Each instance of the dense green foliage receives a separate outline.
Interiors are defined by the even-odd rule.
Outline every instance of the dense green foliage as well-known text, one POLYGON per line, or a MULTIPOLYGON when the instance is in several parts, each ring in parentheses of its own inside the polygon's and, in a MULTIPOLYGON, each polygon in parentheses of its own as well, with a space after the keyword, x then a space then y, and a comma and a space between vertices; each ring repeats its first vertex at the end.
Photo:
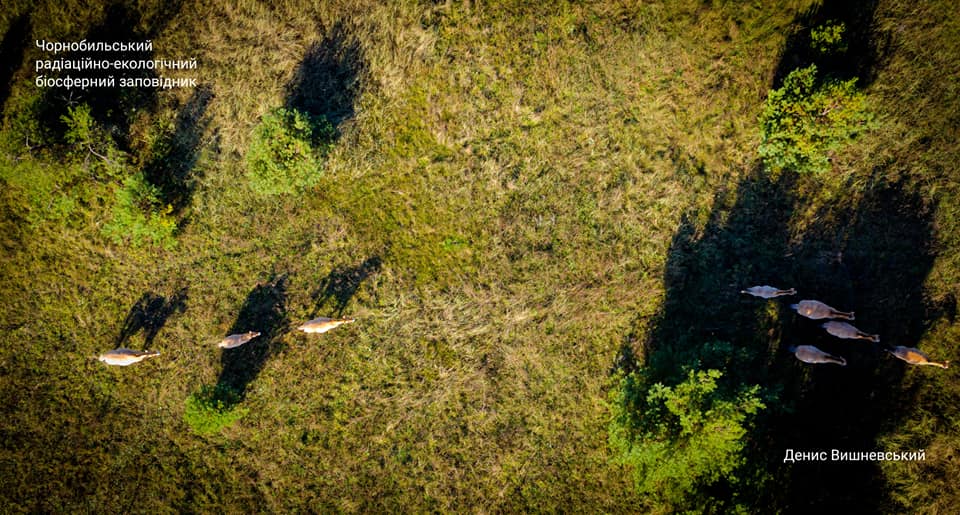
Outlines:
POLYGON ((812 29, 810 35, 811 45, 814 50, 822 54, 840 54, 846 52, 848 48, 844 35, 846 28, 844 23, 831 21, 812 29))
POLYGON ((300 192, 317 184, 323 171, 323 159, 328 152, 335 134, 333 126, 321 117, 314 117, 294 109, 278 108, 264 115, 256 129, 246 156, 248 170, 247 174, 252 188, 258 193, 270 195, 300 192))
POLYGON ((788 301, 747 298, 739 289, 768 282, 855 312, 859 328, 955 361, 960 290, 960 94, 960 15, 953 1, 787 2, 618 1, 614 2, 236 1, 10 1, 0 11, 0 297, 0 502, 8 512, 447 513, 496 512, 960 512, 960 387, 956 370, 909 366, 866 342, 839 341, 788 309, 788 301), (104 58, 197 59, 197 70, 162 70, 164 76, 197 78, 197 88, 38 88, 34 62, 59 58, 33 44, 40 41, 153 41, 152 52, 104 58), (925 462, 783 463, 784 450, 927 451, 925 462), (90 357, 117 346, 163 351, 160 356, 128 367, 109 367, 90 357), (847 357, 847 368, 799 363, 786 349, 803 342, 847 357), (353 316, 357 321, 319 336, 293 329, 317 316, 353 316), (236 350, 216 348, 223 336, 250 330, 263 335, 236 350))
MULTIPOLYGON (((730 483, 737 482, 737 471, 744 461, 743 451, 752 418, 764 405, 758 396, 759 385, 747 389, 730 399, 723 398, 718 391, 717 379, 724 375, 720 371, 711 369, 706 371, 690 371, 686 380, 672 387, 660 383, 646 384, 643 371, 634 371, 622 378, 614 404, 610 436, 612 449, 617 453, 617 460, 634 467, 638 490, 674 510, 702 510, 712 502, 700 493, 721 480, 730 483)), ((750 489, 758 485, 741 485, 750 489)))
MULTIPOLYGON (((86 220, 96 215, 88 210, 91 205, 104 204, 108 207, 106 219, 101 221, 103 235, 118 243, 127 242, 135 246, 147 245, 171 247, 175 244, 174 234, 178 223, 172 215, 172 207, 164 201, 160 188, 148 180, 143 172, 131 170, 128 154, 118 149, 109 134, 94 118, 88 104, 82 103, 76 106, 69 106, 59 120, 63 125, 64 168, 44 169, 43 161, 17 160, 4 170, 8 181, 26 192, 31 205, 28 216, 35 226, 44 223, 65 223, 86 220)), ((41 132, 15 127, 4 135, 6 144, 12 145, 11 139, 25 137, 29 142, 30 134, 49 145, 58 143, 56 139, 44 138, 41 132)))
POLYGON ((103 226, 103 233, 117 243, 128 242, 136 246, 148 243, 157 246, 172 247, 175 243, 173 235, 177 225, 175 220, 171 215, 172 208, 162 202, 159 188, 148 182, 142 174, 138 172, 125 178, 121 187, 116 189, 112 212, 112 219, 103 226))
POLYGON ((67 114, 61 115, 61 121, 63 121, 67 128, 65 132, 65 140, 69 143, 84 147, 92 144, 96 130, 94 121, 91 115, 90 105, 84 104, 74 107, 70 105, 67 109, 67 114))
POLYGON ((766 165, 775 171, 788 170, 800 173, 822 173, 830 171, 835 153, 865 129, 871 118, 866 106, 866 96, 856 88, 856 78, 843 81, 824 79, 818 77, 816 64, 792 71, 785 79, 781 87, 770 92, 760 116, 761 140, 758 152, 766 165))
POLYGON ((191 429, 202 435, 209 435, 217 433, 226 427, 240 419, 246 412, 245 408, 236 407, 240 399, 239 394, 226 385, 218 384, 213 386, 207 385, 202 386, 200 390, 187 397, 184 414, 184 419, 191 429))

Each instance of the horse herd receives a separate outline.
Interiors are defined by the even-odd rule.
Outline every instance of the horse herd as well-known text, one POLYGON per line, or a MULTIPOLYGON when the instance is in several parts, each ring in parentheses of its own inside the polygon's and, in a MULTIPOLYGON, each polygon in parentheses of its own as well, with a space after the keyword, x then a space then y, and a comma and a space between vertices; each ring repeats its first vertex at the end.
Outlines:
MULTIPOLYGON (((914 365, 928 365, 947 369, 950 361, 937 362, 931 361, 929 357, 917 348, 885 344, 881 344, 879 335, 865 333, 847 322, 832 320, 837 319, 853 321, 855 319, 854 312, 843 312, 817 300, 803 300, 789 306, 803 317, 815 320, 830 319, 821 325, 829 334, 842 339, 863 339, 880 345, 885 351, 902 360, 914 365)), ((830 354, 812 345, 789 346, 790 351, 802 362, 816 364, 830 363, 844 366, 848 363, 844 357, 830 354)), ((740 292, 766 299, 797 294, 795 289, 781 289, 766 285, 750 287, 740 292)))
MULTIPOLYGON (((928 365, 947 369, 950 361, 937 362, 932 360, 918 348, 881 344, 879 335, 867 333, 842 320, 854 321, 854 312, 843 312, 817 300, 802 300, 789 306, 803 317, 815 320, 829 320, 820 325, 831 335, 843 339, 862 339, 877 344, 894 356, 913 365, 928 365)), ((812 345, 797 345, 788 348, 801 362, 816 364, 836 364, 846 367, 847 361, 844 357, 828 353, 812 345)), ((125 348, 119 348, 100 354, 98 359, 108 365, 127 366, 150 357, 159 356, 160 352, 150 350, 138 351, 125 348)), ((297 329, 306 333, 324 333, 341 325, 353 322, 354 318, 334 318, 320 317, 300 325, 297 329)), ((781 289, 767 285, 750 287, 740 292, 765 299, 796 295, 796 289, 781 289)), ((261 332, 251 331, 227 336, 218 343, 218 347, 225 349, 236 348, 259 336, 261 332)))
MULTIPOLYGON (((125 348, 118 348, 101 354, 98 359, 107 365, 126 366, 139 362, 147 358, 159 356, 161 352, 148 350, 138 351, 125 348)), ((333 318, 321 317, 309 321, 296 328, 305 333, 321 334, 344 324, 354 322, 354 318, 333 318)), ((218 347, 225 349, 230 349, 238 347, 261 335, 257 330, 244 333, 232 334, 224 338, 218 343, 218 347)))

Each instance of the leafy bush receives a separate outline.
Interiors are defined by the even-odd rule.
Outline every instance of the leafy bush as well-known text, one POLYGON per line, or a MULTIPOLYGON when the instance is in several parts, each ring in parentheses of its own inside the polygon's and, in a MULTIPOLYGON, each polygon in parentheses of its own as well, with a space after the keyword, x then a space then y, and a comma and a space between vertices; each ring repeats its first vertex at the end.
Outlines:
POLYGON ((248 178, 253 189, 259 193, 269 195, 292 193, 302 191, 316 184, 322 172, 324 157, 329 150, 335 137, 335 129, 325 118, 312 116, 294 109, 279 108, 264 116, 256 130, 246 157, 248 178))
POLYGON ((701 495, 702 490, 721 481, 737 483, 736 471, 743 462, 744 441, 752 416, 765 407, 759 396, 759 386, 746 387, 734 395, 721 395, 716 381, 723 375, 719 370, 690 371, 686 380, 672 387, 659 383, 649 384, 642 369, 624 376, 615 395, 610 433, 610 444, 617 456, 617 461, 634 467, 636 484, 639 491, 674 509, 702 509, 709 500, 701 495))
POLYGON ((846 43, 843 38, 846 30, 846 25, 842 22, 828 21, 828 22, 812 29, 810 34, 811 40, 811 48, 816 51, 825 55, 841 53, 845 52, 847 49, 846 43))
MULTIPOLYGON (((25 218, 32 227, 48 223, 64 226, 83 227, 89 207, 111 200, 128 170, 126 154, 117 149, 92 117, 91 109, 86 103, 66 108, 68 112, 60 117, 66 128, 63 141, 54 145, 53 140, 43 140, 37 124, 33 129, 25 122, 17 121, 25 115, 18 111, 15 118, 7 120, 13 125, 12 129, 0 132, 0 178, 23 195, 25 218), (63 156, 59 162, 46 159, 51 155, 63 156), (31 152, 22 152, 35 143, 41 143, 31 152), (93 149, 95 142, 100 142, 99 151, 93 149), (103 179, 91 182, 90 178, 103 179), (65 141, 66 147, 58 146, 65 141)), ((27 111, 35 116, 35 110, 27 111)))
POLYGON ((161 202, 159 189, 147 181, 142 173, 137 173, 126 178, 121 187, 116 190, 111 221, 104 226, 103 233, 117 243, 128 241, 135 246, 148 243, 169 248, 175 244, 174 235, 177 225, 175 218, 171 215, 172 207, 161 202))
POLYGON ((127 157, 125 153, 117 149, 108 133, 99 126, 93 118, 91 109, 88 104, 81 104, 75 107, 67 107, 67 113, 60 118, 66 127, 64 134, 65 141, 73 147, 74 154, 85 158, 91 155, 96 157, 91 168, 94 173, 103 178, 114 180, 119 180, 126 174, 127 157))
POLYGON ((114 191, 111 220, 102 228, 103 233, 118 243, 128 241, 136 246, 148 243, 170 247, 174 244, 173 234, 177 226, 176 221, 171 215, 172 207, 164 204, 159 188, 148 181, 142 172, 127 176, 127 154, 115 148, 109 137, 96 123, 87 104, 81 104, 75 107, 68 107, 67 114, 60 116, 66 127, 64 137, 67 143, 72 144, 78 154, 85 156, 89 153, 98 158, 93 161, 92 171, 102 177, 115 181, 123 180, 114 191), (100 142, 102 148, 99 153, 94 148, 95 142, 100 142))
MULTIPOLYGON (((85 207, 105 204, 110 205, 110 219, 101 229, 102 233, 117 243, 128 242, 135 246, 150 244, 170 248, 175 244, 174 233, 178 225, 170 205, 164 201, 162 191, 141 172, 130 175, 129 156, 116 147, 109 135, 97 123, 88 104, 68 107, 60 119, 66 128, 62 138, 68 149, 61 164, 53 166, 31 156, 12 159, 7 156, 0 160, 0 178, 24 193, 26 219, 33 225, 52 223, 62 225, 81 220, 85 207)), ((18 143, 10 140, 11 136, 4 132, 0 142, 0 148, 16 150, 18 143)), ((25 126, 16 130, 22 131, 33 130, 25 126)))
POLYGON ((184 419, 189 426, 197 433, 207 435, 217 433, 223 428, 233 423, 241 418, 246 414, 246 410, 236 407, 240 400, 239 394, 233 389, 223 384, 219 384, 215 386, 203 385, 200 391, 192 394, 187 398, 184 419))
POLYGON ((67 128, 64 135, 67 142, 73 144, 85 146, 92 143, 95 131, 95 122, 92 117, 91 112, 91 107, 87 104, 82 104, 75 107, 68 107, 68 113, 61 116, 61 121, 63 121, 67 128))
POLYGON ((831 168, 831 155, 868 126, 873 118, 866 108, 866 97, 856 89, 856 79, 818 82, 816 65, 797 69, 787 76, 781 88, 771 91, 760 116, 761 138, 759 153, 766 166, 775 171, 791 169, 801 173, 823 173, 831 168))

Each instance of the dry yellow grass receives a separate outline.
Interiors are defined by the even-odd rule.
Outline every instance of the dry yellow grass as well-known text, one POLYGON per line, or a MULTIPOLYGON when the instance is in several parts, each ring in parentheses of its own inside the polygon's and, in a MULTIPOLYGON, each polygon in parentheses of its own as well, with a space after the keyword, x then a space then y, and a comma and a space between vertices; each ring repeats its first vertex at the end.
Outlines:
MULTIPOLYGON (((0 324, 11 342, 0 354, 2 430, 12 444, 3 451, 2 500, 15 511, 124 511, 124 497, 136 493, 143 510, 232 511, 634 511, 648 501, 635 492, 630 470, 612 463, 607 443, 611 373, 624 346, 643 357, 676 286, 666 277, 687 244, 704 263, 721 262, 709 253, 727 227, 763 217, 762 188, 749 189, 759 137, 756 119, 793 20, 810 1, 763 6, 631 2, 529 5, 523 2, 278 2, 188 2, 160 24, 160 6, 139 4, 143 29, 163 26, 152 38, 157 57, 197 57, 196 77, 213 92, 203 118, 193 192, 182 218, 175 248, 169 250, 112 245, 99 234, 110 204, 100 190, 53 182, 56 188, 87 196, 68 222, 25 223, 29 182, 3 179, 2 228, 15 227, 20 240, 3 244, 0 324), (261 115, 288 102, 292 81, 311 50, 330 43, 336 28, 344 36, 327 50, 336 57, 355 44, 357 92, 317 187, 303 197, 257 197, 244 181, 243 157, 261 115), (243 418, 212 437, 195 436, 183 420, 185 398, 220 379, 229 363, 208 344, 231 332, 258 289, 281 279, 282 316, 274 333, 243 346, 271 350, 245 385, 243 418), (185 310, 166 316, 152 343, 162 356, 125 371, 93 367, 86 358, 125 332, 125 319, 145 293, 171 299, 185 287, 185 310), (297 323, 344 308, 359 321, 315 339, 290 331, 297 323)), ((836 183, 802 182, 784 230, 788 249, 800 251, 810 231, 827 231, 860 209, 874 209, 870 177, 857 162, 893 162, 940 206, 936 213, 941 249, 956 248, 955 189, 947 184, 956 150, 935 124, 922 134, 912 129, 953 96, 918 95, 920 106, 897 85, 909 72, 881 71, 868 93, 886 110, 882 129, 837 158, 841 172, 836 183), (933 176, 908 169, 913 155, 933 176)), ((946 91, 957 60, 936 43, 955 40, 956 18, 882 1, 878 23, 888 32, 903 22, 918 47, 892 53, 890 70, 927 70, 905 90, 927 92, 931 66, 953 71, 936 86, 946 91), (919 23, 917 18, 948 18, 944 26, 919 23)), ((13 5, 0 27, 29 9, 35 38, 78 40, 104 15, 103 8, 49 3, 13 5)), ((176 119, 194 92, 171 89, 132 122, 130 168, 143 166, 159 127, 176 119)), ((923 286, 937 299, 956 295, 957 253, 940 251, 923 286)), ((19 156, 48 176, 60 160, 85 171, 83 157, 63 155, 54 144, 19 156)), ((907 506, 917 506, 932 493, 888 469, 907 506)), ((919 347, 945 349, 956 324, 943 322, 927 331, 919 347)), ((26 105, 35 92, 23 66, 7 105, 26 105)), ((782 323, 777 314, 758 311, 773 334, 782 323)), ((955 447, 956 438, 924 435, 943 449, 955 447)), ((5 154, 3 170, 27 170, 5 154)), ((129 339, 138 345, 146 335, 136 330, 129 339)), ((927 431, 911 421, 905 433, 927 431)), ((895 427, 888 445, 902 443, 895 427)))

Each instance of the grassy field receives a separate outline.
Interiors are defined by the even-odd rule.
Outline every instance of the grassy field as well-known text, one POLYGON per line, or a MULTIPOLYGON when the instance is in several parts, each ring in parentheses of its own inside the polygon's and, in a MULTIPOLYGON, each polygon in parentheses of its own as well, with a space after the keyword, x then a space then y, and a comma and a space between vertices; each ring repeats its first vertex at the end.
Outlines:
POLYGON ((960 13, 950 1, 774 2, 348 2, 123 2, 112 4, 14 1, 0 8, 0 107, 0 330, 0 501, 10 512, 290 512, 540 512, 805 511, 833 506, 859 512, 956 512, 960 507, 960 389, 955 368, 911 367, 866 343, 835 340, 779 303, 740 296, 742 287, 772 283, 856 312, 857 326, 893 345, 917 346, 938 360, 957 360, 960 277, 960 13), (638 488, 635 467, 621 460, 609 441, 617 394, 630 371, 670 387, 704 367, 724 369, 724 388, 758 385, 766 401, 743 437, 742 479, 704 484, 681 505, 638 488), (856 80, 873 122, 829 156, 832 169, 819 175, 770 170, 759 157, 763 103, 791 71, 814 62, 827 75, 856 80), (33 42, 152 40, 151 59, 197 59, 197 69, 139 74, 197 78, 197 88, 37 88, 34 61, 55 58, 33 42), (325 117, 337 130, 317 183, 296 194, 262 195, 249 184, 247 155, 262 119, 281 107, 325 117), (926 451, 924 462, 784 463, 785 450, 926 451), (229 390, 234 423, 208 433, 195 430, 189 405, 218 387, 229 390), (810 29, 839 19, 847 28, 843 58, 819 57, 810 51, 810 29), (118 346, 159 350, 162 355, 129 367, 107 367, 93 357, 118 346), (807 343, 847 357, 847 368, 803 365, 785 349, 807 343), (294 331, 300 323, 319 316, 352 316, 358 321, 319 336, 294 331), (135 176, 155 195, 123 212, 124 181, 135 176), (131 228, 138 208, 156 213, 140 242, 109 227, 131 228), (237 350, 215 346, 227 334, 250 330, 264 334, 237 350), (90 134, 80 139, 71 111, 90 106, 90 134))

